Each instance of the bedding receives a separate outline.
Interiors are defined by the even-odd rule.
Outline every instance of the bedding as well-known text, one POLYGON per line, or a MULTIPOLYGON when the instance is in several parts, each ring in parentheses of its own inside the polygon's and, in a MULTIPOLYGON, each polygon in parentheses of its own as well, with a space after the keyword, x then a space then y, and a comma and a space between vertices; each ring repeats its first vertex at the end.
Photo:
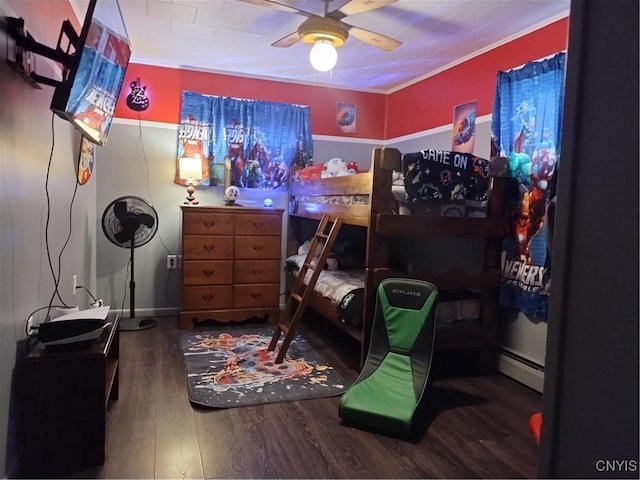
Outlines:
POLYGON ((439 204, 440 216, 447 216, 486 217, 491 180, 489 174, 489 161, 471 154, 441 150, 426 149, 418 152, 404 154, 402 159, 404 182, 408 203, 416 209, 427 206, 437 212, 439 204))
POLYGON ((324 195, 302 196, 297 197, 298 202, 305 202, 329 204, 352 205, 369 205, 369 195, 365 194, 355 194, 353 195, 324 195))
MULTIPOLYGON (((364 296, 365 274, 364 269, 335 270, 323 269, 319 275, 314 288, 315 292, 330 300, 336 307, 339 319, 344 323, 348 323, 357 327, 361 324, 364 296)), ((294 275, 300 270, 306 258, 306 254, 291 255, 287 260, 286 267, 288 272, 294 275)), ((308 270, 303 283, 307 284, 313 274, 312 270, 308 270)))
MULTIPOLYGON (((314 289, 316 292, 329 299, 334 303, 338 305, 346 295, 357 289, 364 288, 365 280, 365 274, 364 270, 357 269, 339 270, 331 270, 323 269, 319 276, 314 289)), ((296 272, 301 268, 307 255, 291 255, 287 260, 287 266, 290 273, 296 272)), ((304 282, 306 285, 313 272, 308 269, 304 282)))

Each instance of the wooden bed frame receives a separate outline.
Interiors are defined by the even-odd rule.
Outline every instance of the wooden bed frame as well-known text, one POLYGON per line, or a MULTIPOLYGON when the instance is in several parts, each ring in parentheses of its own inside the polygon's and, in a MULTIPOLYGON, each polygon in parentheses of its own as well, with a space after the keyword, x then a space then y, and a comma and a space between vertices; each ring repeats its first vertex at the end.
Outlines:
POLYGON ((480 358, 494 370, 497 362, 498 289, 500 280, 500 244, 505 233, 504 210, 505 178, 494 178, 486 218, 397 215, 392 212, 394 201, 391 188, 393 171, 402 171, 400 151, 394 148, 375 148, 372 153, 371 168, 367 173, 308 181, 290 182, 290 222, 287 251, 288 256, 297 253, 297 248, 306 239, 297 238, 291 224, 299 217, 319 220, 324 214, 343 218, 343 224, 360 226, 366 228, 365 291, 365 303, 361 329, 339 321, 335 304, 314 292, 309 305, 321 315, 341 328, 361 344, 361 363, 366 358, 377 287, 383 278, 402 276, 430 281, 440 289, 469 289, 479 294, 482 310, 480 326, 476 328, 439 327, 436 336, 436 348, 447 349, 481 350, 485 353, 480 358), (436 275, 424 270, 409 274, 389 268, 390 245, 394 237, 450 237, 484 239, 484 269, 479 275, 470 275, 459 269, 450 271, 445 275, 436 275), (301 196, 330 195, 348 195, 369 194, 369 205, 348 205, 315 203, 301 200, 301 196))

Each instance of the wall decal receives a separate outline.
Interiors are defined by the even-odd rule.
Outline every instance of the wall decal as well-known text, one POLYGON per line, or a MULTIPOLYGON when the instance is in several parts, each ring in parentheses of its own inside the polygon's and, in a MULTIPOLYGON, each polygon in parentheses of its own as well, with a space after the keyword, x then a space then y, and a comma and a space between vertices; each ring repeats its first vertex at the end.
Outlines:
POLYGON ((146 86, 142 86, 140 78, 138 78, 130 83, 130 87, 131 91, 127 97, 126 102, 127 106, 132 110, 139 112, 146 110, 149 106, 149 100, 146 94, 146 86))

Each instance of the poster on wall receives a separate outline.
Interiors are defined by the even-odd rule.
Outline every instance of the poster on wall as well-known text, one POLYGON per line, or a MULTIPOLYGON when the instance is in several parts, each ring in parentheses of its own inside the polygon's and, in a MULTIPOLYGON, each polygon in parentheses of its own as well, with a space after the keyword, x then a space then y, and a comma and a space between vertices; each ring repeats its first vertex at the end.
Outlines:
POLYGON ((463 153, 473 153, 475 140, 475 132, 476 110, 477 102, 474 100, 454 107, 453 116, 452 151, 463 153))
POLYGON ((356 104, 337 103, 337 111, 336 115, 337 129, 339 132, 346 133, 356 133, 356 104))

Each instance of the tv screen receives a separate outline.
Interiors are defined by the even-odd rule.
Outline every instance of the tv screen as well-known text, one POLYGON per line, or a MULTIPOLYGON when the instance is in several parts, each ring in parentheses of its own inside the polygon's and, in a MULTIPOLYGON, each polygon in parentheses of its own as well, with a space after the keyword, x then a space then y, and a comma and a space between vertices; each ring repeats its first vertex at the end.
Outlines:
POLYGON ((101 146, 105 146, 131 53, 131 48, 123 18, 117 0, 90 0, 80 35, 74 44, 75 52, 72 63, 63 73, 62 83, 56 87, 51 104, 51 110, 61 117, 70 121, 87 139, 101 146))

